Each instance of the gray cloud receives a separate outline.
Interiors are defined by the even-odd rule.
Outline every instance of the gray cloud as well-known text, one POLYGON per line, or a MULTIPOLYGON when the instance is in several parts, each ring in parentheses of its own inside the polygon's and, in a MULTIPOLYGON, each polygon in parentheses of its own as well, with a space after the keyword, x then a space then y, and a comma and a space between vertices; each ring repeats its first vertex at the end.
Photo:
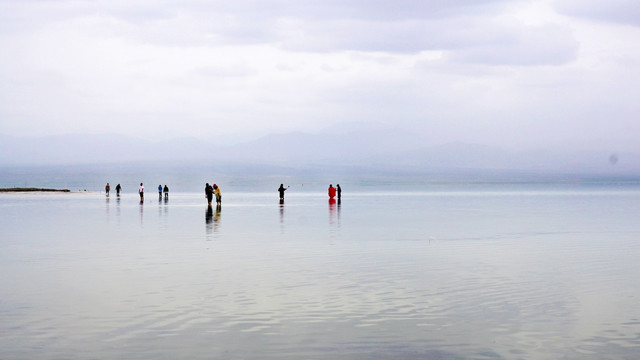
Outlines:
POLYGON ((72 1, 7 3, 11 11, 2 15, 5 31, 15 25, 14 31, 35 31, 49 26, 66 28, 103 39, 120 38, 158 46, 210 46, 252 44, 277 46, 288 51, 321 52, 351 51, 405 53, 435 50, 453 51, 450 57, 457 61, 492 64, 546 65, 567 63, 575 57, 577 46, 567 29, 557 26, 530 27, 514 22, 503 24, 494 21, 493 17, 504 12, 505 0, 464 1, 411 1, 403 2, 381 1, 341 1, 335 0, 312 3, 304 3, 281 0, 267 2, 254 0, 224 1, 165 1, 159 3, 151 1, 122 2, 116 1, 72 1))
POLYGON ((520 65, 524 66, 537 65, 562 65, 576 60, 578 55, 579 43, 573 36, 569 29, 552 25, 538 27, 517 27, 503 32, 494 38, 494 42, 479 43, 452 53, 452 60, 492 65, 520 65))
POLYGON ((344 1, 333 0, 320 2, 304 3, 289 0, 263 1, 252 0, 226 1, 138 1, 134 2, 118 1, 63 1, 52 2, 9 2, 10 12, 0 15, 6 31, 31 31, 60 23, 74 23, 84 31, 88 30, 100 36, 124 37, 146 43, 187 46, 225 44, 279 44, 288 50, 319 51, 340 51, 345 50, 414 52, 432 48, 444 42, 437 39, 447 37, 446 32, 461 33, 448 25, 463 28, 469 24, 464 22, 442 23, 442 20, 485 14, 495 14, 502 11, 503 0, 461 1, 451 2, 429 1, 366 1, 362 0, 344 1))
POLYGON ((435 1, 409 0, 400 2, 385 0, 327 0, 319 2, 304 2, 285 0, 264 1, 256 0, 240 0, 231 2, 222 0, 216 1, 196 1, 179 2, 182 9, 195 9, 199 12, 230 14, 240 16, 246 16, 253 19, 260 18, 295 18, 305 20, 350 19, 370 21, 396 21, 416 19, 431 19, 444 18, 466 14, 475 14, 493 12, 509 1, 503 0, 479 0, 435 1))
POLYGON ((311 51, 340 51, 349 50, 400 53, 445 50, 451 54, 450 58, 456 61, 493 65, 560 65, 576 60, 579 44, 568 28, 556 25, 530 26, 515 23, 507 24, 494 24, 463 19, 434 22, 422 22, 414 21, 385 23, 355 22, 315 23, 294 25, 302 32, 297 37, 294 31, 283 31, 282 46, 288 49, 311 51), (295 34, 287 38, 287 34, 295 34))
POLYGON ((640 2, 633 0, 619 0, 611 1, 589 0, 555 0, 554 5, 559 12, 569 16, 581 17, 595 20, 636 26, 640 26, 640 2))

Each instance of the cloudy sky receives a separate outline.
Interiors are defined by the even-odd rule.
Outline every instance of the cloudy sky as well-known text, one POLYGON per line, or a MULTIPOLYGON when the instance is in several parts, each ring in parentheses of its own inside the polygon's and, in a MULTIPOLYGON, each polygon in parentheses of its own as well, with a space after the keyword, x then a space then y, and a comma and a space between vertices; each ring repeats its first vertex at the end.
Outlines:
POLYGON ((620 151, 640 149, 640 2, 633 0, 457 0, 335 0, 313 1, 287 0, 0 0, 0 133, 10 135, 42 135, 76 133, 115 133, 151 139, 191 136, 233 142, 272 133, 339 131, 393 127, 422 135, 428 144, 462 141, 513 147, 597 147, 620 151))

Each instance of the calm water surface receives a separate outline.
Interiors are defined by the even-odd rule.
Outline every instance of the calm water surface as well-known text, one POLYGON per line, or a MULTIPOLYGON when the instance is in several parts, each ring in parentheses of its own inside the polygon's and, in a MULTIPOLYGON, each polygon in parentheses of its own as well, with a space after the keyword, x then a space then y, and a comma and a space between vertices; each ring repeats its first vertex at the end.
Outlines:
POLYGON ((141 206, 135 193, 108 197, 95 193, 45 194, 1 194, 0 204, 0 359, 15 359, 523 359, 640 359, 640 191, 634 189, 555 190, 551 187, 543 190, 402 192, 348 194, 340 204, 329 203, 324 193, 287 194, 286 202, 279 205, 276 193, 224 193, 222 209, 208 209, 203 194, 175 193, 167 202, 150 193, 141 206))

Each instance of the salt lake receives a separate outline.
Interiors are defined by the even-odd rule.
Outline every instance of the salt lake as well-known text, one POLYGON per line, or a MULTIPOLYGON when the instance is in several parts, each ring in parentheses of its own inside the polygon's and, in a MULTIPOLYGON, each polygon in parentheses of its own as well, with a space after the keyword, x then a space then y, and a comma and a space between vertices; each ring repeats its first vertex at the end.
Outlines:
POLYGON ((224 191, 222 208, 208 208, 202 192, 172 192, 166 201, 150 191, 142 205, 131 191, 119 197, 96 192, 0 194, 0 359, 330 359, 628 359, 640 357, 640 189, 633 186, 560 187, 556 186, 462 187, 402 191, 389 186, 382 191, 346 189, 341 202, 331 203, 324 192, 291 189, 281 205, 274 186, 274 191, 224 191))

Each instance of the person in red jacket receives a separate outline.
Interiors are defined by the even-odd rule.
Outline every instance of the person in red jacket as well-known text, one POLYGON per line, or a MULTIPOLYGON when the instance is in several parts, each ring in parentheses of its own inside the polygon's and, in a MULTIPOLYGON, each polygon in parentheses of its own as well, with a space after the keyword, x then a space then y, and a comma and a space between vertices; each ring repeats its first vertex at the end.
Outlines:
POLYGON ((336 188, 333 187, 331 183, 328 189, 328 194, 330 199, 331 199, 335 198, 336 194, 336 188))

